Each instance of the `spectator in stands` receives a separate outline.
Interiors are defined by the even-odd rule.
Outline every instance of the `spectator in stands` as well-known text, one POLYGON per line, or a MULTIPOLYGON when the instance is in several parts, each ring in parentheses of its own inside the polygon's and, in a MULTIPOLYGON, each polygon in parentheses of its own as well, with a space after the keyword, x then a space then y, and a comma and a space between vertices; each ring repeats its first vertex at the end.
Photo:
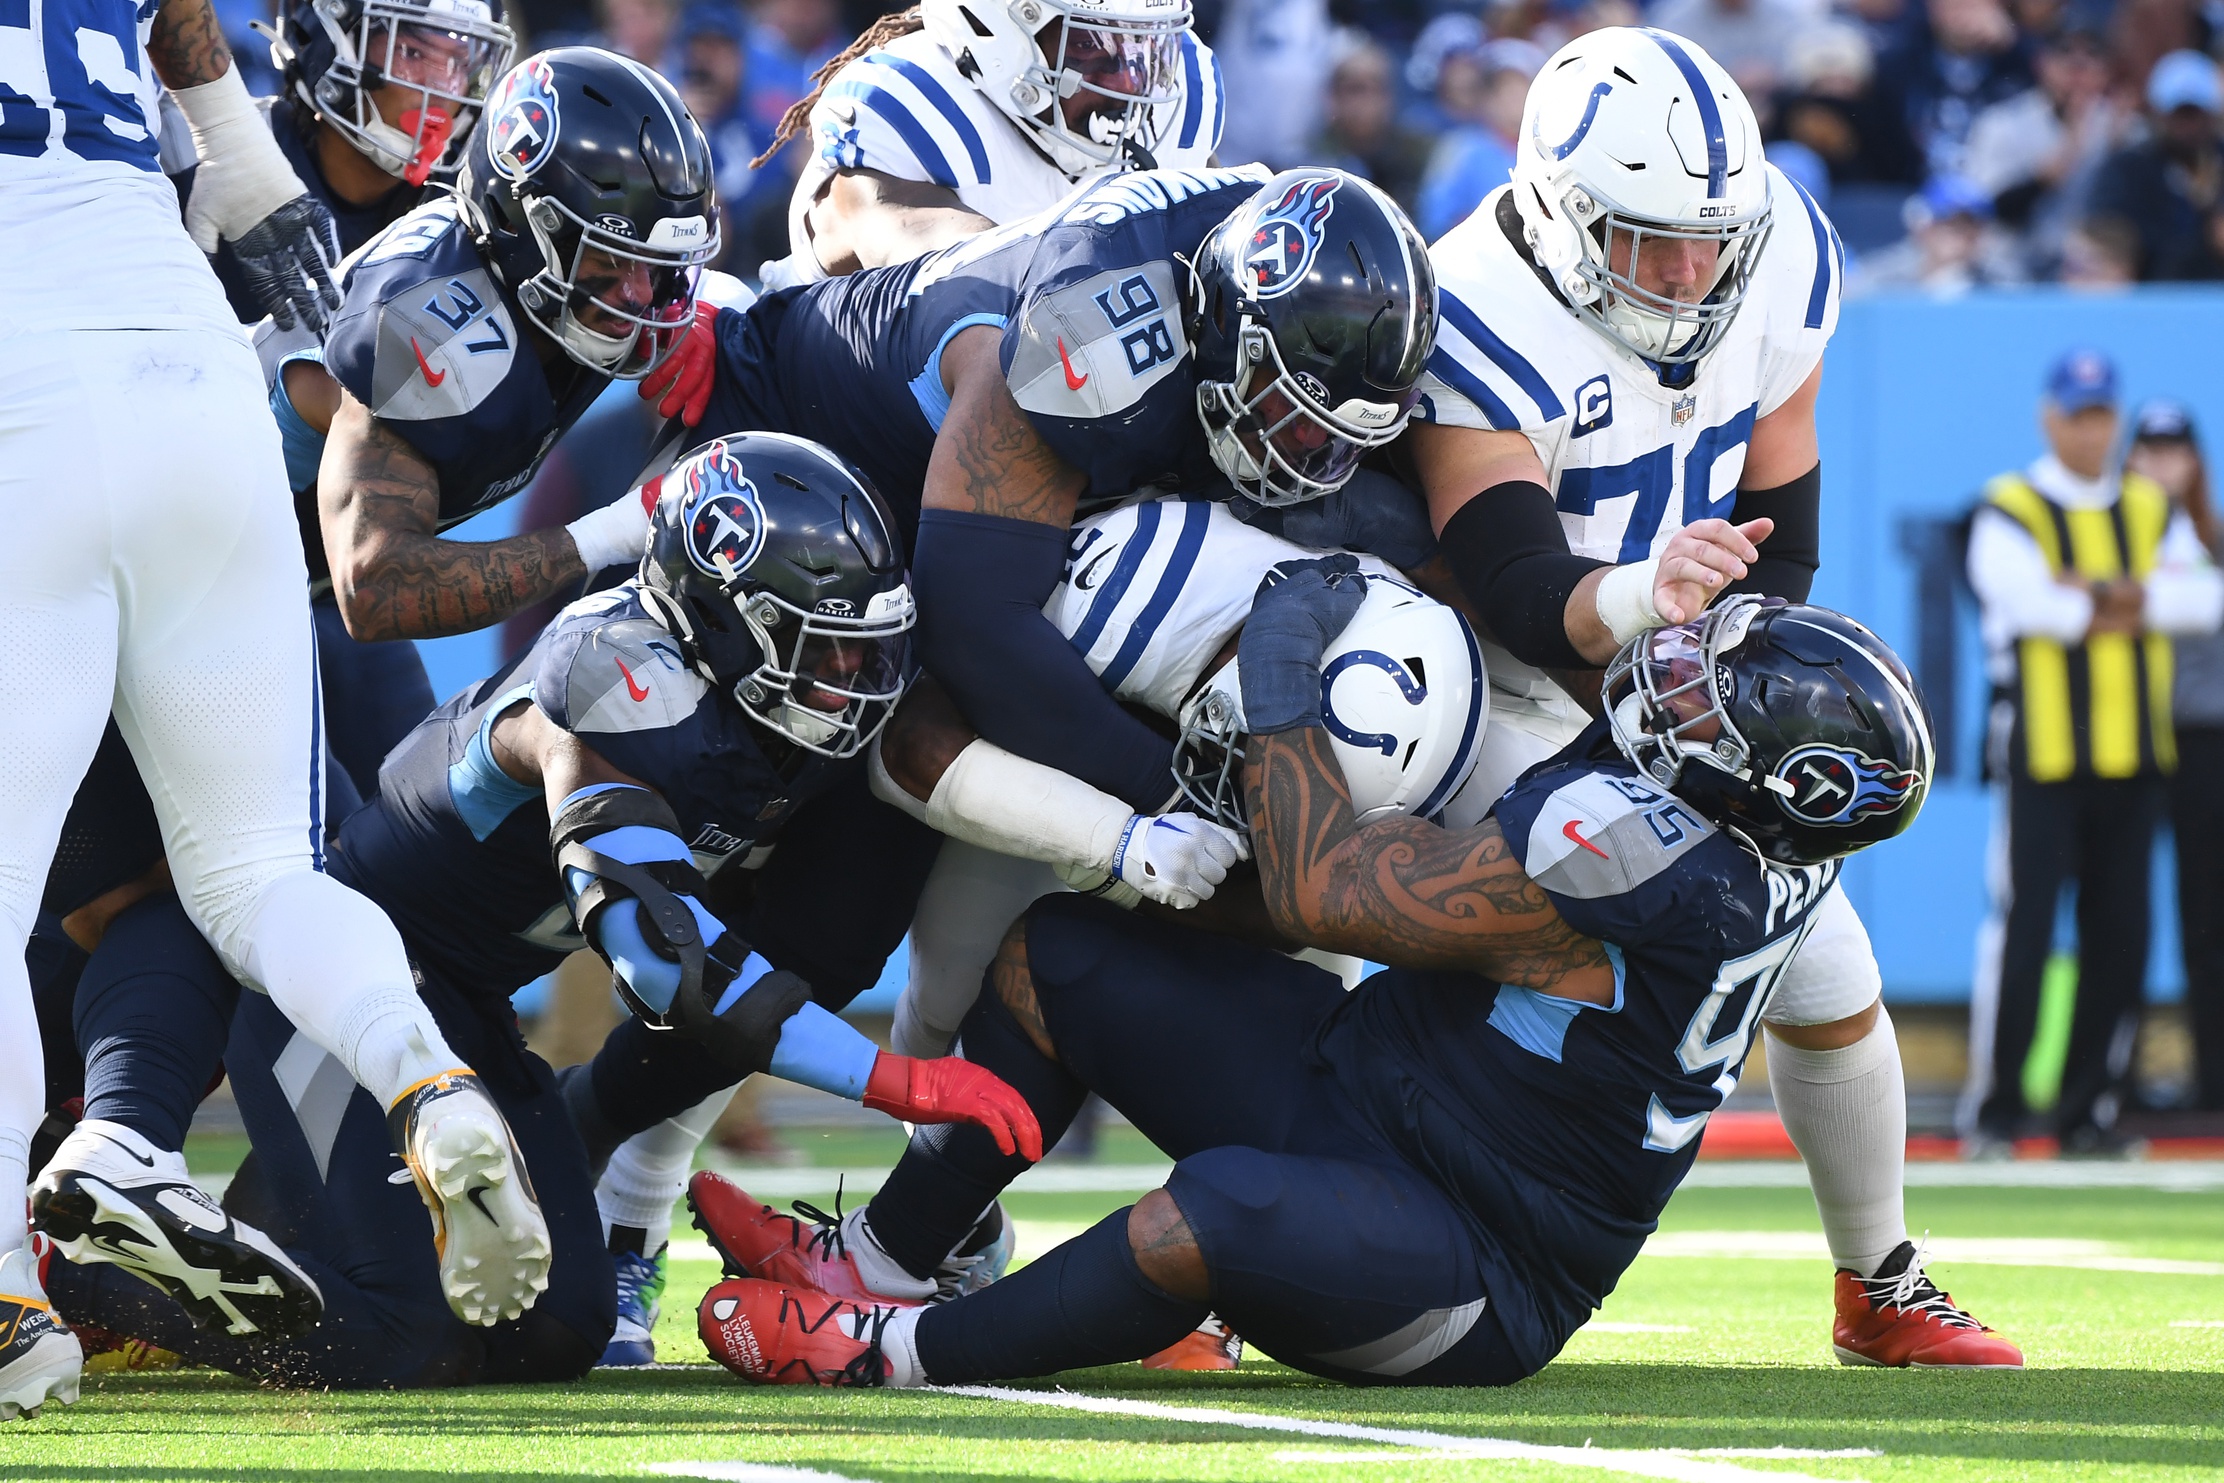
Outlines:
POLYGON ((1795 0, 1659 0, 1650 11, 1649 24, 1695 41, 1726 69, 1750 98, 1764 98, 1775 91, 1785 77, 1791 44, 1803 29, 1813 24, 1812 8, 1795 0))
MULTIPOLYGON (((748 31, 746 101, 752 125, 763 139, 773 138, 786 111, 812 89, 811 76, 850 43, 851 36, 844 30, 838 0, 758 0, 749 7, 753 22, 748 31)), ((791 158, 801 151, 784 151, 791 158)))
POLYGON ((2149 136, 2107 158, 2092 194, 2092 213, 2120 218, 2130 226, 2139 240, 2139 276, 2144 282, 2224 277, 2224 255, 2220 255, 2218 209, 2224 194, 2224 150, 2219 141, 2220 115, 2224 115, 2224 90, 2215 64, 2204 54, 2188 50, 2170 53, 2158 63, 2146 82, 2149 136))
MULTIPOLYGON (((732 0, 698 0, 684 11, 679 27, 680 93, 711 144, 726 241, 738 245, 747 234, 746 226, 762 203, 757 198, 768 184, 784 214, 785 196, 779 192, 781 173, 751 171, 750 165, 765 141, 755 132, 747 106, 747 31, 742 14, 732 0)), ((752 270, 760 259, 729 249, 725 260, 752 270)))
POLYGON ((669 53, 674 34, 677 0, 596 0, 605 46, 649 67, 664 70, 675 60, 669 53))
POLYGON ((2076 349, 2053 366, 2040 413, 2050 451, 2029 467, 1991 480, 1972 518, 1967 571, 1979 599, 1996 698, 1988 734, 1988 772, 1999 787, 1991 873, 1995 905, 1980 938, 1972 1011, 1971 1081, 1963 1100, 1965 1151, 1971 1157, 2003 1157, 2025 1126, 2023 1068, 2032 1044, 2061 891, 2077 886, 2078 979, 2067 1058, 2052 1122, 2066 1154, 2119 1155, 2133 1150, 2115 1129, 2148 965, 2150 859, 2162 780, 2176 764, 2170 708, 2171 636, 2214 632, 2224 614, 2224 581, 2209 560, 2190 517, 2153 480, 2111 466, 2119 425, 2115 367, 2098 351, 2076 349))
POLYGON ((1425 238, 1432 242, 1466 218, 1481 200, 1509 178, 1529 83, 1547 58, 1533 43, 1509 38, 1446 54, 1437 96, 1449 115, 1457 103, 1460 122, 1438 141, 1423 177, 1416 202, 1415 221, 1425 238))
POLYGON ((2114 292, 2127 288, 2137 283, 2139 252, 2137 235, 2128 224, 2115 217, 2086 217, 2065 236, 2055 278, 2065 286, 2090 291, 2114 292))
POLYGON ((1907 201, 1903 212, 1910 234, 1901 242, 1865 257, 1854 269, 1849 281, 1849 296, 1892 290, 1916 290, 1948 298, 1981 286, 2002 286, 2024 281, 2015 246, 1994 227, 1991 198, 1964 177, 1939 174, 1907 201))
POLYGON ((1885 183, 1915 186, 1923 179, 1923 165, 1894 98, 1880 98, 1874 83, 1874 54, 1860 27, 1841 21, 1825 21, 1802 28, 1788 49, 1786 86, 1776 99, 1770 138, 1794 141, 1813 151, 1828 165, 1833 185, 1885 183))
POLYGON ((1325 106, 1332 30, 1326 0, 1227 0, 1220 25, 1211 40, 1222 70, 1225 95, 1233 101, 1226 118, 1219 156, 1228 165, 1261 161, 1279 169, 1305 162, 1306 145, 1317 131, 1325 106))
MULTIPOLYGON (((2179 765, 2171 784, 2170 804, 2176 851, 2180 931, 2186 982, 2186 1004, 2195 1046, 2194 1106, 2206 1111, 2224 1111, 2224 632, 2177 639, 2173 705, 2179 765)), ((2190 520, 2212 559, 2224 552, 2224 543, 2191 413, 2179 402, 2156 399, 2139 408, 2126 468, 2156 481, 2190 520)))
POLYGON ((2033 62, 2038 85, 1982 111, 1972 123, 1962 171, 1993 198, 1996 215, 2005 227, 2022 235, 2025 260, 2034 273, 2050 273, 2061 255, 2064 237, 2084 213, 2103 164, 2125 134, 2130 119, 2110 94, 2110 63, 2103 39, 2094 30, 2070 27, 2042 43, 2033 62))
POLYGON ((1927 0, 1925 30, 1912 41, 1883 56, 1878 70, 1883 91, 1897 99, 1903 118, 1931 173, 1958 173, 1969 130, 1979 112, 2032 86, 2028 49, 1999 0, 1927 0))
POLYGON ((1363 31, 1347 28, 1335 32, 1322 128, 1308 150, 1308 163, 1337 167, 1367 178, 1410 212, 1433 141, 1398 122, 1392 65, 1389 54, 1363 31))

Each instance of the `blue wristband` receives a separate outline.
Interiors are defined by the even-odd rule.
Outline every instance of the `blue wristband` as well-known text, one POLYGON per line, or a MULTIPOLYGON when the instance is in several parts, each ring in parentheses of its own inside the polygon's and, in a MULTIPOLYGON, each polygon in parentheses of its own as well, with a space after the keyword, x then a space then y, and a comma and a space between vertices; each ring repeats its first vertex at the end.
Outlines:
POLYGON ((817 1003, 806 1003, 784 1023, 768 1069, 773 1075, 853 1100, 861 1100, 880 1051, 869 1039, 817 1003))

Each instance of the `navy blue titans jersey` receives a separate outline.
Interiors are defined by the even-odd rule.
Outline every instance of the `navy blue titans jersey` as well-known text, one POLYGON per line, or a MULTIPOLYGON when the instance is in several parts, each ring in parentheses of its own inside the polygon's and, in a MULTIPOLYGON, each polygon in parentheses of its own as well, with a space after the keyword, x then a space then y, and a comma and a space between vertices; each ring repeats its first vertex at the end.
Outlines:
POLYGON ((508 497, 529 480, 559 436, 575 423, 610 380, 560 354, 543 363, 518 304, 487 267, 452 197, 442 197, 402 217, 371 243, 344 276, 344 299, 323 349, 322 362, 352 395, 435 468, 440 481, 439 524, 443 530, 508 497))
POLYGON ((580 599, 563 610, 524 656, 440 706, 389 755, 381 770, 378 798, 350 817, 334 850, 336 873, 378 902, 395 920, 413 956, 489 993, 507 995, 585 945, 573 925, 551 857, 548 812, 542 787, 519 783, 502 772, 491 756, 489 735, 500 714, 525 699, 626 774, 656 790, 671 807, 703 873, 711 876, 768 838, 795 808, 856 765, 809 758, 785 780, 760 750, 754 723, 685 661, 670 634, 645 614, 630 583, 580 599))
POLYGON ((929 456, 950 404, 941 377, 941 353, 956 333, 980 324, 1002 331, 1001 361, 1013 395, 1045 441, 1090 479, 1085 501, 1118 498, 1147 483, 1184 490, 1217 480, 1195 407, 1196 376, 1182 317, 1174 254, 1193 255, 1212 228, 1253 195, 1269 175, 1257 165, 1236 170, 1139 172, 1107 177, 1048 212, 994 229, 908 263, 846 276, 769 296, 746 314, 720 312, 718 384, 701 432, 776 430, 822 442, 859 463, 894 510, 908 548, 914 536, 929 456))
POLYGON ((1615 748, 1602 719, 1562 753, 1524 775, 1493 808, 1511 851, 1572 929, 1603 942, 1615 972, 1615 1003, 1599 1007, 1469 975, 1389 972, 1367 981, 1351 1004, 1360 1054, 1380 1056, 1410 1076, 1478 1146, 1585 1214, 1593 1239, 1513 1254, 1525 1294, 1493 1294, 1511 1326, 1531 1304, 1547 1358, 1608 1294, 1693 1162, 1706 1119, 1734 1089, 1768 1001, 1838 870, 1837 863, 1805 868, 1771 864, 1637 773, 1615 748))

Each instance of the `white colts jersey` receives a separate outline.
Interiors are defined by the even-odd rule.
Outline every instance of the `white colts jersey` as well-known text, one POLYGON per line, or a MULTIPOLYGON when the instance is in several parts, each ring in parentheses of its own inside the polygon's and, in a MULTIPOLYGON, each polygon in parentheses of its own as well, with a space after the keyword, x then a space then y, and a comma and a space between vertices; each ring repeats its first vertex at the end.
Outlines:
MULTIPOLYGON (((941 46, 921 30, 851 61, 831 80, 810 116, 811 154, 790 201, 792 281, 812 281, 825 276, 810 243, 804 217, 831 175, 843 169, 868 169, 903 180, 937 184, 954 191, 965 207, 1001 225, 1047 210, 1087 182, 1126 167, 1114 164, 1070 177, 1031 143, 1025 133, 964 76, 941 46)), ((1204 42, 1184 35, 1181 95, 1154 110, 1155 158, 1161 169, 1205 169, 1219 141, 1225 112, 1218 64, 1204 42)))
POLYGON ((1769 166, 1775 220, 1744 305, 1727 334, 1684 390, 1663 387, 1654 368, 1581 322, 1542 282, 1499 222, 1511 186, 1503 186, 1430 250, 1441 293, 1441 321, 1415 418, 1456 426, 1523 431, 1537 448, 1574 554, 1620 564, 1656 554, 1681 525, 1731 513, 1754 422, 1788 401, 1814 370, 1838 319, 1843 250, 1824 213, 1785 174, 1769 166))
POLYGON ((212 271, 183 229, 177 195, 160 168, 158 86, 145 45, 157 8, 124 0, 49 0, 31 5, 20 23, 0 16, 0 259, 6 279, 0 336, 56 330, 223 328, 236 337, 241 333, 212 271))
MULTIPOLYGON (((1131 503, 1079 522, 1071 532, 1066 574, 1042 611, 1069 638, 1115 698, 1175 719, 1215 657, 1247 619, 1260 581, 1280 561, 1315 559, 1321 554, 1241 523, 1221 502, 1165 498, 1131 503)), ((1404 581, 1378 558, 1360 555, 1362 571, 1404 581)))

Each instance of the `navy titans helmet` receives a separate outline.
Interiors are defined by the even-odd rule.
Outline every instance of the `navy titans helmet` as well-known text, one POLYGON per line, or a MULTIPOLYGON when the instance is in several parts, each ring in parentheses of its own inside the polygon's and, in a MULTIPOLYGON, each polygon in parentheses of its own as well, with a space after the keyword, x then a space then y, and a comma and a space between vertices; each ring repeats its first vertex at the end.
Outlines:
POLYGON ((1932 730, 1926 707, 1907 668, 1888 645, 1856 621, 1827 608, 1740 595, 1726 600, 1694 622, 1649 631, 1626 645, 1607 670, 1603 695, 1616 743, 1639 770, 1781 864, 1812 865, 1837 858, 1906 831, 1918 815, 1936 768, 1932 730))
POLYGON ((463 210, 498 278, 515 293, 526 316, 574 359, 607 376, 639 380, 675 349, 691 323, 699 271, 722 247, 712 161, 707 139, 669 82, 639 63, 596 47, 563 47, 528 57, 497 81, 456 183, 463 210))
POLYGON ((1438 295, 1426 245, 1400 208, 1366 180, 1332 168, 1283 171, 1210 233, 1192 265, 1194 294, 1188 328, 1197 359, 1198 409, 1214 461, 1241 493, 1264 505, 1286 505, 1324 496, 1345 484, 1367 450, 1390 442, 1401 433, 1418 396, 1418 381, 1434 343, 1438 295))
POLYGON ((867 479, 851 463, 821 445, 785 434, 745 433, 712 440, 687 454, 644 490, 654 502, 640 585, 644 606, 674 635, 698 672, 732 697, 753 720, 807 751, 838 758, 855 755, 880 731, 914 675, 909 641, 916 614, 893 518, 867 479))

